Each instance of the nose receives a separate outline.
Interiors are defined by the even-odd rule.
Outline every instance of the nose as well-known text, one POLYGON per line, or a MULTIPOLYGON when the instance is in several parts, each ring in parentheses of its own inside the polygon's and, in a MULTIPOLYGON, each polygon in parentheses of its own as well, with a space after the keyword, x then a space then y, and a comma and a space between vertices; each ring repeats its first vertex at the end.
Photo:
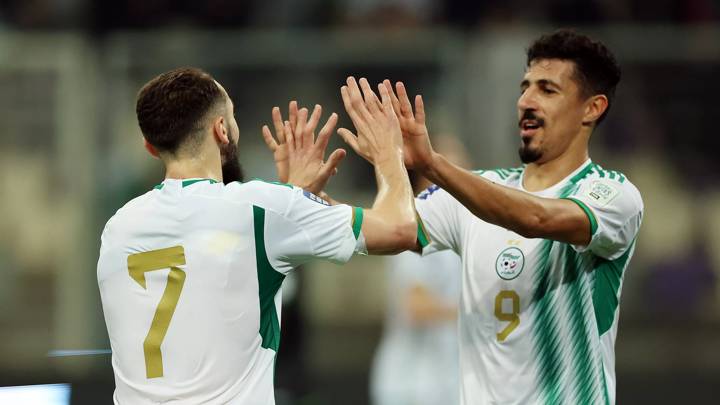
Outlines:
POLYGON ((537 104, 534 96, 534 92, 530 87, 521 94, 517 102, 517 106, 520 111, 531 110, 537 110, 537 104))

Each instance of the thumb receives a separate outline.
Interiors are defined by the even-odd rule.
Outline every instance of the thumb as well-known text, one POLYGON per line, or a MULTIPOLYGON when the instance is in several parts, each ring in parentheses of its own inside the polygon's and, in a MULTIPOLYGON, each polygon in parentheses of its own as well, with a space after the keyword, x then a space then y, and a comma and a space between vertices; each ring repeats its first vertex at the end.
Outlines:
POLYGON ((342 160, 343 160, 347 153, 344 149, 337 149, 332 152, 323 166, 320 171, 320 177, 328 177, 337 173, 337 168, 342 160))

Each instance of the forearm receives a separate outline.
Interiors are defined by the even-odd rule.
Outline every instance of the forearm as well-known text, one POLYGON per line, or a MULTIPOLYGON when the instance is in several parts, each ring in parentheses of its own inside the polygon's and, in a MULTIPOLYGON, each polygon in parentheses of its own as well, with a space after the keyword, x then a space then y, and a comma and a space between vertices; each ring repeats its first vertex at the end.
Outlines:
POLYGON ((583 212, 570 201, 538 197, 531 194, 497 184, 456 166, 440 155, 436 154, 431 165, 425 170, 425 174, 431 181, 451 194, 477 217, 485 221, 513 231, 527 238, 546 238, 574 244, 587 244, 589 240, 589 223, 583 212))
POLYGON ((415 244, 417 225, 414 206, 414 197, 402 159, 402 154, 398 151, 393 151, 375 160, 375 168, 378 190, 377 196, 371 209, 367 210, 367 226, 362 227, 366 238, 369 253, 395 253, 414 248, 415 244))

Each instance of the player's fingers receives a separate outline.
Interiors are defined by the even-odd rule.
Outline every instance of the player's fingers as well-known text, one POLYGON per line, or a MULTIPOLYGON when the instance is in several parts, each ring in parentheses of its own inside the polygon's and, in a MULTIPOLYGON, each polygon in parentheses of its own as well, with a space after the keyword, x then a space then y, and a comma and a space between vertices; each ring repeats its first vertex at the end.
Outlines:
POLYGON ((382 105, 379 99, 375 93, 372 89, 369 83, 366 78, 361 78, 360 83, 362 90, 364 94, 366 105, 368 105, 368 110, 373 113, 378 111, 382 111, 383 109, 382 105))
POLYGON ((291 155, 295 152, 296 146, 293 133, 290 127, 291 125, 289 121, 285 121, 284 124, 285 131, 286 135, 286 142, 288 146, 288 151, 291 155))
POLYGON ((425 125, 425 116, 424 103, 421 95, 416 95, 415 100, 415 118, 416 122, 422 125, 425 125))
POLYGON ((320 170, 320 176, 328 177, 336 173, 339 165, 347 153, 344 149, 337 149, 332 152, 323 166, 320 170))
POLYGON ((359 113, 353 104, 348 86, 341 86, 341 95, 345 109, 357 129, 363 126, 365 121, 359 113))
POLYGON ((330 138, 337 123, 338 117, 336 113, 333 113, 328 119, 324 126, 321 129, 318 135, 316 143, 317 147, 324 152, 326 148, 330 138))
POLYGON ((381 99, 383 111, 386 115, 390 115, 395 116, 391 101, 390 96, 386 87, 382 82, 378 86, 378 90, 381 99))
POLYGON ((367 122, 371 120, 372 116, 368 110, 367 104, 359 87, 354 77, 350 76, 347 80, 347 87, 348 93, 350 97, 350 101, 356 112, 361 118, 367 122))
POLYGON ((360 154, 360 150, 358 140, 356 136, 349 130, 345 128, 339 128, 337 131, 339 135, 356 153, 360 154))
POLYGON ((383 83, 389 92, 392 103, 393 108, 396 114, 400 115, 401 112, 400 107, 400 103, 398 98, 395 93, 394 89, 390 80, 386 79, 383 83))
POLYGON ((273 137, 269 128, 266 124, 262 128, 262 132, 263 138, 265 142, 269 149, 273 152, 277 149, 278 145, 274 138, 273 137))
POLYGON ((311 142, 313 141, 312 137, 315 130, 319 122, 322 112, 322 107, 318 104, 316 104, 308 121, 305 130, 305 136, 304 142, 308 141, 311 142))
POLYGON ((290 124, 291 128, 295 129, 297 124, 298 110, 298 104, 296 100, 293 100, 289 102, 288 110, 289 118, 288 117, 290 124))
POLYGON ((297 118, 297 125, 295 129, 294 136, 296 149, 299 149, 303 147, 304 135, 304 131, 306 127, 308 115, 308 109, 303 107, 298 111, 297 118))
POLYGON ((281 144, 285 142, 284 127, 281 113, 279 107, 273 107, 272 112, 272 116, 273 124, 278 142, 281 144))
POLYGON ((398 97, 400 104, 400 113, 403 117, 408 118, 413 118, 412 106, 411 105, 404 84, 401 82, 396 82, 396 88, 398 97))

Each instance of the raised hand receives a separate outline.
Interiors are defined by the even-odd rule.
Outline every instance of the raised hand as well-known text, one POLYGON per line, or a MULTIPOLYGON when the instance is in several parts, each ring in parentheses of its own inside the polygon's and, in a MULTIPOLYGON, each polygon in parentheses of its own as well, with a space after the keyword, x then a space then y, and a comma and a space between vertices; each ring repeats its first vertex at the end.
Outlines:
POLYGON ((421 95, 415 95, 415 113, 409 100, 407 92, 402 82, 397 82, 395 86, 396 94, 390 81, 386 80, 382 83, 389 93, 391 98, 393 108, 398 118, 403 137, 403 147, 405 163, 406 167, 422 170, 428 166, 432 160, 433 152, 425 120, 424 104, 421 95))
POLYGON ((346 154, 344 149, 336 149, 325 162, 324 156, 330 137, 337 122, 337 114, 333 113, 315 139, 315 130, 319 122, 322 110, 321 106, 316 105, 310 117, 306 108, 298 110, 296 102, 290 102, 290 121, 283 121, 278 108, 273 108, 273 119, 279 143, 275 141, 267 126, 263 127, 263 134, 267 145, 273 151, 280 180, 300 187, 316 194, 320 193, 332 175, 337 172, 337 167, 346 154))
MULTIPOLYGON (((288 147, 286 140, 285 127, 279 107, 273 107, 272 112, 272 120, 277 140, 273 136, 268 126, 264 125, 262 128, 262 133, 266 144, 273 154, 279 181, 284 183, 288 182, 289 171, 288 162, 288 147)), ((297 121, 298 110, 297 101, 290 101, 288 111, 291 128, 295 128, 297 121)))
POLYGON ((402 154, 402 136, 398 119, 393 109, 390 94, 382 83, 377 87, 382 100, 378 99, 365 78, 361 78, 358 84, 353 77, 348 77, 346 86, 341 86, 341 94, 345 108, 349 115, 357 131, 357 136, 349 130, 341 127, 338 131, 339 135, 361 156, 372 163, 389 155, 402 154))

